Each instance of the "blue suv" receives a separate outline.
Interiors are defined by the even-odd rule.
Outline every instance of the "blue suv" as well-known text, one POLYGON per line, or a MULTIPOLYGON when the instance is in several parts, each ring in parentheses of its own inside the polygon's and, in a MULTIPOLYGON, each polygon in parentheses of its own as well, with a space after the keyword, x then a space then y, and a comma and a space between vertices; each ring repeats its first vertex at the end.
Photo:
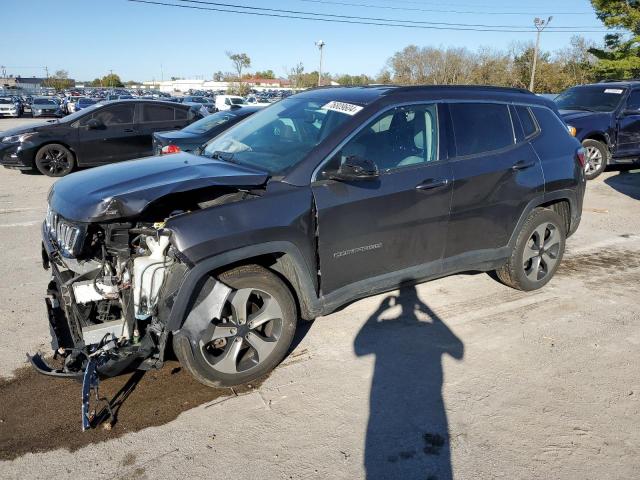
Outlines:
POLYGON ((560 94, 555 100, 562 116, 572 133, 585 146, 587 161, 585 175, 588 180, 594 179, 603 172, 607 165, 618 164, 631 164, 640 162, 640 81, 606 81, 600 83, 573 87, 560 94))

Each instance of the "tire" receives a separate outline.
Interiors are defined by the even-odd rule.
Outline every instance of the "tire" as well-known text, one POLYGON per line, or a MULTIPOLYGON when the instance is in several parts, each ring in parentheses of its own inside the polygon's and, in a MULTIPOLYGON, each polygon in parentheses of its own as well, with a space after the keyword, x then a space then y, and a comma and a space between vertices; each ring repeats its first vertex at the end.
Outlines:
POLYGON ((518 290, 529 291, 541 288, 552 278, 561 262, 565 248, 566 234, 563 220, 557 213, 549 209, 536 209, 530 215, 525 222, 517 238, 515 246, 506 264, 495 272, 500 281, 506 285, 518 290))
POLYGON ((603 143, 599 141, 590 139, 586 139, 581 143, 586 150, 585 178, 588 180, 596 179, 605 169, 607 165, 609 157, 609 151, 607 146, 603 143))
POLYGON ((233 289, 223 309, 222 320, 213 320, 209 329, 199 333, 204 338, 190 339, 179 334, 173 337, 174 350, 182 366, 199 382, 212 387, 226 387, 250 382, 267 374, 280 363, 287 353, 294 337, 297 321, 297 311, 295 302, 289 289, 275 274, 264 268, 256 265, 246 265, 229 270, 218 276, 219 280, 233 289), (243 324, 236 313, 239 305, 246 305, 246 320, 243 324), (273 318, 255 328, 251 327, 251 320, 273 318), (265 351, 263 359, 254 345, 265 351), (217 330, 221 336, 216 337, 217 330))
POLYGON ((72 172, 75 166, 75 159, 73 153, 65 146, 58 144, 47 144, 40 148, 36 154, 34 162, 37 169, 43 174, 50 177, 62 177, 72 172))

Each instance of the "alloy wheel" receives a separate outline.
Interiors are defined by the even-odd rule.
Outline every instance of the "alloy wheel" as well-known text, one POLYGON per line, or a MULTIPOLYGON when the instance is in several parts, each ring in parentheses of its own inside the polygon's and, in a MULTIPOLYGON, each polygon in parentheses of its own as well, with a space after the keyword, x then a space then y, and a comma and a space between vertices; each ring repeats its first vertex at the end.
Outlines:
POLYGON ((603 162, 603 156, 601 150, 593 146, 586 146, 586 158, 585 173, 588 175, 592 174, 598 171, 602 168, 603 162))
POLYGON ((283 331, 283 315, 282 310, 275 298, 262 290, 247 288, 242 288, 234 291, 230 296, 223 310, 222 319, 213 321, 201 334, 199 343, 205 360, 213 369, 225 374, 235 374, 249 370, 256 367, 270 355, 276 347, 283 331))
POLYGON ((535 229, 526 244, 523 255, 523 265, 526 277, 535 282, 542 280, 553 270, 559 258, 561 243, 561 236, 556 225, 546 222, 535 229))
POLYGON ((38 162, 44 170, 48 171, 51 176, 55 176, 69 169, 71 164, 70 162, 69 153, 53 146, 49 147, 46 147, 39 152, 38 162))

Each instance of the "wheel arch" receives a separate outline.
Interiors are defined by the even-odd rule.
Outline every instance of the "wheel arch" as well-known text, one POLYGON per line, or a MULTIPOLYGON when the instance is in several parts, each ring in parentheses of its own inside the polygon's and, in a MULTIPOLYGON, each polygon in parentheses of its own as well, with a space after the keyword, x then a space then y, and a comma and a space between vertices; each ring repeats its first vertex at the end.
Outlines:
POLYGON ((58 141, 50 140, 44 142, 37 147, 34 152, 32 162, 35 169, 36 163, 35 164, 37 154, 43 147, 54 144, 61 145, 68 149, 72 154, 74 158, 75 166, 79 166, 77 153, 75 150, 70 144, 64 141, 58 141))
POLYGON ((174 332, 181 328, 185 320, 190 307, 196 299, 201 287, 206 280, 211 278, 216 279, 221 272, 239 266, 249 264, 257 264, 266 268, 273 272, 282 280, 292 293, 301 317, 305 319, 313 319, 320 313, 319 304, 313 279, 313 273, 304 260, 302 255, 296 246, 289 242, 277 241, 253 246, 245 247, 223 253, 201 261, 188 270, 182 281, 172 306, 167 323, 168 330, 174 332))

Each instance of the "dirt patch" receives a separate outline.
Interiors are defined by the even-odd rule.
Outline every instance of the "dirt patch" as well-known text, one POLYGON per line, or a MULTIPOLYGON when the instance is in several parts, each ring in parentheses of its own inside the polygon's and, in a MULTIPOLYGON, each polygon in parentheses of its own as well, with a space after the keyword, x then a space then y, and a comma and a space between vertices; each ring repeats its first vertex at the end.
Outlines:
POLYGON ((579 254, 563 258, 558 271, 559 275, 583 277, 592 277, 596 274, 600 274, 604 271, 608 271, 611 273, 620 273, 631 269, 640 268, 640 251, 625 249, 617 249, 613 250, 604 250, 597 252, 585 254, 579 254))
MULTIPOLYGON (((42 452, 63 448, 73 452, 87 445, 117 438, 127 433, 165 424, 175 419, 180 413, 218 398, 248 393, 259 386, 260 382, 234 389, 213 389, 199 384, 175 362, 168 362, 163 369, 146 372, 137 372, 101 382, 100 394, 111 399, 119 393, 122 402, 117 411, 116 421, 110 430, 100 427, 85 432, 81 432, 81 384, 73 380, 51 378, 39 374, 29 367, 18 370, 15 377, 10 379, 0 379, 0 460, 10 460, 30 452, 42 452)), ((127 458, 127 462, 132 464, 135 459, 127 458)))

